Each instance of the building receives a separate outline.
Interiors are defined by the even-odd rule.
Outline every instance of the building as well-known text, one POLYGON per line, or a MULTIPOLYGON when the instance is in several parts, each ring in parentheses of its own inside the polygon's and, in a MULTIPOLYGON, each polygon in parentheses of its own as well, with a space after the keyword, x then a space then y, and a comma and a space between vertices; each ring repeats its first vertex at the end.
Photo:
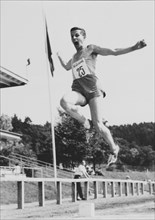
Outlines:
POLYGON ((15 86, 19 86, 26 85, 28 82, 28 80, 20 76, 5 68, 4 67, 0 66, 0 88, 6 88, 15 86))
MULTIPOLYGON (((18 86, 22 86, 27 84, 28 82, 28 80, 20 76, 5 68, 1 66, 0 67, 0 89, 5 88, 18 86)), ((0 143, 7 141, 20 141, 22 136, 22 135, 15 133, 0 129, 0 143)), ((3 144, 1 144, 0 150, 2 150, 3 146, 3 144)))
POLYGON ((5 146, 7 141, 8 143, 8 141, 11 142, 9 141, 15 142, 19 142, 21 140, 22 136, 21 134, 16 133, 0 129, 0 150, 2 150, 5 146))

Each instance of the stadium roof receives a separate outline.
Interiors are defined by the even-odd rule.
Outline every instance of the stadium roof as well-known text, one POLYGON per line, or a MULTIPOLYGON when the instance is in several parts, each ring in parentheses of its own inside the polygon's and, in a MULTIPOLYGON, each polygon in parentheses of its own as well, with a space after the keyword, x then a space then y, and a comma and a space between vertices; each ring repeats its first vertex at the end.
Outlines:
POLYGON ((11 140, 21 140, 22 135, 20 134, 19 134, 12 132, 0 129, 0 140, 4 139, 11 140))
POLYGON ((24 85, 28 83, 28 80, 20 76, 5 68, 1 66, 0 67, 0 88, 5 88, 9 87, 20 86, 24 85))

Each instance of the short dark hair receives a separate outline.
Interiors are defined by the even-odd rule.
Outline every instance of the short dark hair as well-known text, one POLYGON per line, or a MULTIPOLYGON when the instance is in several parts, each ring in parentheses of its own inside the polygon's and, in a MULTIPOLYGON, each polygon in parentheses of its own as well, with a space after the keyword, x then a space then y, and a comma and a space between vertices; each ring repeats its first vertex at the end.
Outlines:
POLYGON ((86 31, 82 28, 76 27, 74 27, 70 29, 70 33, 73 31, 77 30, 81 30, 81 32, 85 38, 86 36, 86 31))

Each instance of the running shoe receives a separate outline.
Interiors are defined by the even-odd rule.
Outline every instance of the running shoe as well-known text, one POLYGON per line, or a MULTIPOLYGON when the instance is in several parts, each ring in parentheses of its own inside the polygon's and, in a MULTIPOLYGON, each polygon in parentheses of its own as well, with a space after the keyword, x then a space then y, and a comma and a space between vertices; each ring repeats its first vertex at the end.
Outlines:
POLYGON ((109 155, 107 167, 109 167, 109 166, 117 161, 119 150, 120 149, 118 145, 116 145, 116 147, 113 153, 114 154, 111 154, 109 155))

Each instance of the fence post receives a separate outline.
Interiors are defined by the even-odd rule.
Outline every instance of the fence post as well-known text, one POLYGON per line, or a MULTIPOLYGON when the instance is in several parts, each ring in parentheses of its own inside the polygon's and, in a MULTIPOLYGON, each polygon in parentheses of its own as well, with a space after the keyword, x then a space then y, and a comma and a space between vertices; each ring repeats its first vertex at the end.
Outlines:
POLYGON ((34 177, 34 168, 32 168, 32 177, 34 177))
POLYGON ((84 196, 87 201, 88 198, 89 188, 89 184, 88 183, 90 182, 87 181, 85 182, 84 183, 84 196))
POLYGON ((62 204, 62 182, 61 181, 57 181, 56 183, 57 187, 57 204, 62 204))
POLYGON ((134 197, 134 182, 131 182, 131 193, 134 197))
POLYGON ((98 185, 97 181, 94 181, 94 197, 95 199, 98 198, 98 185))
POLYGON ((44 206, 45 202, 45 194, 44 185, 44 181, 40 181, 42 182, 38 182, 38 192, 39 206, 44 206))
POLYGON ((139 195, 139 183, 137 181, 136 186, 137 195, 139 195))
POLYGON ((152 182, 153 193, 155 193, 155 181, 153 184, 152 182))
POLYGON ((122 182, 118 182, 118 191, 120 198, 122 195, 122 182))
POLYGON ((125 182, 125 195, 128 196, 129 194, 129 189, 128 182, 125 182))
POLYGON ((148 182, 149 186, 149 193, 152 194, 152 185, 151 181, 148 182))
POLYGON ((18 205, 18 209, 24 209, 24 181, 17 181, 17 195, 18 205))
POLYGON ((115 183, 113 182, 111 182, 111 196, 114 197, 115 195, 115 183))
POLYGON ((103 182, 103 197, 106 198, 107 198, 107 182, 103 182))
POLYGON ((144 194, 144 183, 141 183, 141 193, 144 194))
POLYGON ((77 183, 73 182, 72 183, 72 202, 75 202, 77 198, 76 199, 77 191, 77 183))

